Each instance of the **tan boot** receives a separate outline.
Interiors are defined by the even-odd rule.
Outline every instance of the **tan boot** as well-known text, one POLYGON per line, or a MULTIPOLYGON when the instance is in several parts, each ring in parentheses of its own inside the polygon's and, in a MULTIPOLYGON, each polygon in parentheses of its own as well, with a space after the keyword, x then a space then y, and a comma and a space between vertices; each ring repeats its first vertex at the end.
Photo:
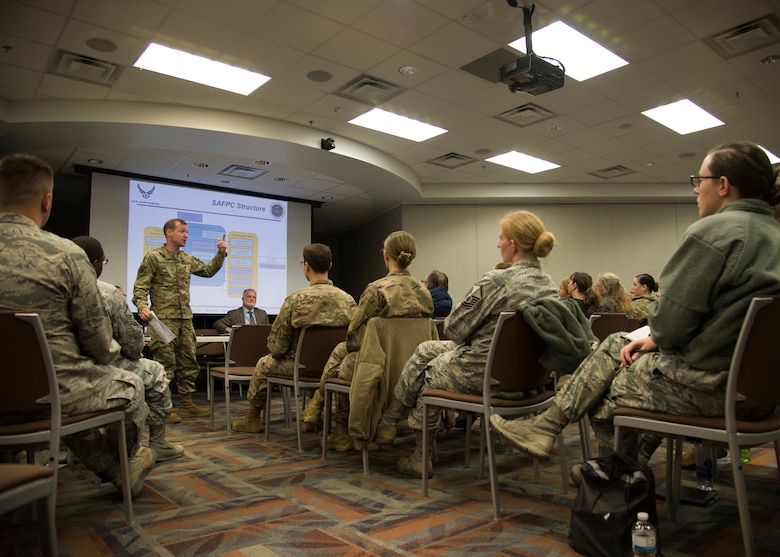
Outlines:
POLYGON ((176 412, 172 411, 168 417, 166 419, 166 424, 174 424, 181 423, 182 419, 180 415, 176 412))
MULTIPOLYGON (((131 493, 133 497, 137 496, 143 487, 145 478, 154 465, 155 461, 154 451, 147 447, 140 446, 136 452, 129 460, 129 472, 131 488, 131 493)), ((105 472, 111 482, 120 493, 122 492, 122 486, 121 469, 118 463, 110 469, 105 472)))
POLYGON ((340 421, 335 421, 334 430, 328 437, 327 442, 328 449, 332 449, 341 452, 347 452, 353 450, 353 438, 349 435, 347 423, 340 421))
POLYGON ((256 406, 251 403, 249 414, 243 419, 233 421, 232 426, 232 430, 238 432, 259 433, 264 430, 264 426, 261 415, 262 411, 262 406, 256 406))
MULTIPOLYGON (((421 477, 423 472, 422 451, 422 431, 415 431, 415 437, 416 445, 413 453, 408 457, 401 458, 397 464, 397 471, 402 474, 421 477)), ((429 459, 427 463, 428 477, 430 478, 433 476, 432 461, 429 459)), ((432 438, 428 441, 430 446, 432 438)), ((429 455, 431 453, 429 445, 429 455)))
POLYGON ((154 452, 156 462, 162 462, 182 457, 184 453, 184 449, 182 445, 168 443, 165 437, 165 424, 149 426, 150 432, 149 446, 154 452))
POLYGON ((506 437, 515 447, 528 454, 541 458, 548 458, 553 447, 556 437, 569 422, 569 418, 554 404, 545 411, 531 419, 523 419, 507 420, 497 415, 493 415, 490 420, 493 427, 506 437))
POLYGON ((394 443, 397 433, 397 427, 394 425, 383 425, 380 423, 377 428, 377 430, 374 441, 379 444, 386 445, 391 445, 394 443))
POLYGON ((185 393, 187 394, 179 393, 180 404, 179 413, 182 418, 199 417, 205 417, 210 416, 210 409, 198 407, 193 401, 191 393, 185 393))
POLYGON ((324 399, 321 390, 317 389, 314 393, 308 405, 301 414, 303 422, 315 426, 321 423, 321 415, 324 403, 324 399))
POLYGON ((394 443, 397 431, 397 424, 405 417, 409 410, 399 402, 394 397, 378 424, 374 441, 379 444, 383 444, 390 445, 394 443))

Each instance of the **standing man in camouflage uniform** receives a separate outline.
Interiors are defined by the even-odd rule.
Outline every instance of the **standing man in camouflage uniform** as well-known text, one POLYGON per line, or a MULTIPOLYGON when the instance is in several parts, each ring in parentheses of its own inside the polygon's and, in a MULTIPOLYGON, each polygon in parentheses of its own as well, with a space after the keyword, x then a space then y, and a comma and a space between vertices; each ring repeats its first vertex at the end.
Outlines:
MULTIPOLYGON (((157 463, 182 457, 185 451, 181 445, 172 445, 165 440, 166 420, 172 409, 171 394, 168 387, 169 383, 164 367, 160 363, 141 356, 144 345, 143 329, 135 319, 118 287, 98 279, 97 283, 112 325, 113 337, 120 345, 121 353, 110 363, 114 366, 135 373, 143 380, 145 391, 145 399, 149 408, 149 413, 146 420, 149 428, 149 447, 154 451, 157 463)), ((84 250, 95 269, 97 277, 101 276, 104 264, 108 263, 102 245, 97 239, 87 236, 78 236, 72 241, 84 250)))
POLYGON ((310 285, 288 296, 283 303, 269 333, 268 342, 269 354, 259 359, 252 377, 248 391, 248 399, 250 403, 250 413, 244 418, 233 422, 232 427, 233 431, 257 433, 264 431, 261 414, 266 402, 267 392, 267 374, 272 373, 292 376, 294 371, 293 367, 301 329, 309 325, 344 326, 349 323, 356 306, 354 299, 349 294, 334 286, 328 275, 333 262, 330 248, 323 244, 310 244, 303 249, 303 271, 310 285))
MULTIPOLYGON (((497 246, 500 250, 503 261, 513 263, 507 270, 493 270, 484 275, 472 288, 464 300, 445 320, 444 331, 450 341, 427 341, 420 344, 404 367, 394 391, 393 400, 379 423, 375 440, 382 445, 394 442, 398 422, 409 412, 408 425, 415 431, 416 445, 414 452, 410 457, 399 460, 397 467, 399 472, 419 477, 422 472, 422 436, 423 408, 421 392, 428 389, 443 389, 470 394, 481 394, 488 352, 501 310, 517 309, 524 302, 542 297, 557 295, 557 286, 549 276, 542 271, 538 258, 546 256, 551 250, 555 240, 537 216, 525 211, 518 211, 507 215, 501 220, 497 246)), ((429 423, 434 432, 439 426, 440 409, 434 407, 430 410, 429 423)), ((433 470, 429 461, 428 470, 433 470)))
MULTIPOLYGON (((135 446, 148 412, 144 397, 144 385, 140 378, 132 373, 109 365, 119 353, 120 347, 111 337, 112 328, 96 283, 95 271, 82 250, 72 242, 40 229, 48 219, 52 207, 53 171, 48 164, 34 156, 15 154, 0 159, 0 309, 39 313, 57 374, 63 416, 115 408, 125 408, 132 490, 136 496, 155 460, 154 453, 147 447, 135 446)), ((121 491, 121 477, 118 450, 113 441, 115 437, 100 429, 65 437, 64 442, 88 469, 106 477, 121 491)), ((0 416, 5 420, 13 420, 13 416, 0 416)))
POLYGON ((134 286, 132 302, 137 306, 140 319, 149 322, 152 311, 177 337, 167 345, 152 331, 150 348, 154 359, 163 365, 170 379, 175 377, 179 395, 179 413, 171 412, 168 423, 177 423, 183 417, 201 417, 210 415, 210 410, 194 405, 192 398, 199 369, 196 354, 196 338, 192 320, 193 315, 190 306, 190 275, 213 277, 221 268, 227 252, 224 237, 217 242, 217 253, 207 265, 183 250, 188 237, 187 223, 180 219, 172 219, 164 223, 165 245, 146 254, 141 263, 134 286))

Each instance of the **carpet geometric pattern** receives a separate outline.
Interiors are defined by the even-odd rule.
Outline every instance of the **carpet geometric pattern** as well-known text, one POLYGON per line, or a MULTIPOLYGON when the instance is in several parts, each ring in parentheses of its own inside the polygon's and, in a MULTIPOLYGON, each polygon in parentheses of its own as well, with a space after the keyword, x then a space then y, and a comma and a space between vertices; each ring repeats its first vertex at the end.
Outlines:
MULTIPOLYGON (((577 554, 568 546, 570 511, 577 489, 573 486, 564 494, 557 456, 540 464, 540 480, 534 481, 533 460, 501 446, 498 458, 502 519, 493 522, 489 480, 478 475, 478 435, 473 436, 471 466, 464 468, 464 432, 457 429, 438 438, 438 457, 427 497, 421 497, 421 479, 396 474, 395 462, 413 448, 409 443, 370 451, 370 476, 363 476, 360 452, 340 453, 329 451, 327 460, 322 460, 319 434, 304 433, 304 452, 298 452, 294 429, 284 427, 280 396, 274 396, 270 442, 265 443, 263 434, 226 434, 223 395, 219 392, 214 427, 206 419, 190 419, 168 427, 168 440, 185 445, 185 457, 156 465, 134 502, 135 524, 125 525, 121 497, 78 463, 60 469, 57 509, 59 548, 61 556, 223 556, 227 557, 292 556, 549 556, 577 554)), ((663 501, 658 500, 659 526, 665 556, 730 556, 743 554, 737 507, 727 458, 720 460, 716 486, 718 500, 704 508, 681 504, 677 522, 672 522, 663 501)), ((753 449, 751 462, 744 466, 758 555, 780 555, 780 486, 773 448, 769 445, 753 449)), ((0 557, 41 555, 37 527, 26 510, 0 518, 0 557)), ((577 427, 573 424, 565 430, 567 458, 570 466, 582 460, 577 427)), ((657 481, 663 481, 665 452, 661 447, 651 462, 657 481)), ((247 412, 247 402, 236 395, 231 416, 240 417, 247 412)), ((207 405, 205 393, 195 393, 198 404, 207 405)), ((685 484, 693 484, 693 472, 687 472, 685 484)))

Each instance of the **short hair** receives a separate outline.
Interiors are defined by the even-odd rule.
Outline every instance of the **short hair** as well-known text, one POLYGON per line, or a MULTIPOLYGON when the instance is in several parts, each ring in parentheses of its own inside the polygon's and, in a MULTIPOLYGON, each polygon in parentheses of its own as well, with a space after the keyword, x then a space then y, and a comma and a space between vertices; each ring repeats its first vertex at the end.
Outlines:
POLYGON ((429 273, 424 282, 427 282, 429 288, 441 288, 446 291, 448 291, 448 278, 446 274, 440 271, 434 270, 429 273))
POLYGON ((332 254, 331 249, 327 245, 319 243, 315 243, 304 246, 303 253, 304 261, 309 264, 310 267, 314 272, 319 274, 326 273, 330 270, 332 263, 332 254))
POLYGON ((709 166, 710 173, 715 176, 726 176, 731 184, 738 189, 741 198, 752 198, 764 200, 773 206, 780 203, 780 185, 778 185, 778 170, 772 166, 766 153, 756 144, 745 141, 738 141, 721 145, 712 149, 707 153, 710 157, 709 166))
POLYGON ((516 246, 526 253, 539 257, 545 257, 550 253, 555 243, 555 239, 553 235, 545 230, 544 225, 539 217, 530 212, 521 210, 507 214, 500 220, 500 229, 507 239, 513 240, 516 246))
POLYGON ((169 230, 175 230, 178 223, 185 226, 188 224, 183 220, 178 218, 174 218, 169 220, 164 224, 163 229, 164 235, 168 235, 165 233, 169 230))
POLYGON ((405 269, 409 266, 416 256, 416 242, 413 236, 409 233, 405 231, 396 231, 388 235, 384 242, 383 247, 389 258, 396 262, 401 269, 405 269))
POLYGON ((248 289, 244 289, 242 293, 242 299, 248 292, 252 292, 256 295, 257 293, 255 289, 251 288, 246 288, 248 289))
POLYGON ((658 291, 659 287, 657 283, 653 277, 649 274, 643 273, 645 274, 640 274, 635 277, 637 281, 640 285, 647 286, 649 292, 654 292, 658 291))
POLYGON ((104 251, 100 242, 95 238, 88 236, 77 236, 71 240, 77 245, 84 250, 90 262, 101 261, 104 257, 104 251))
POLYGON ((0 207, 18 207, 25 206, 38 201, 42 195, 52 192, 53 186, 54 171, 48 163, 33 155, 17 153, 5 156, 0 161, 0 207))

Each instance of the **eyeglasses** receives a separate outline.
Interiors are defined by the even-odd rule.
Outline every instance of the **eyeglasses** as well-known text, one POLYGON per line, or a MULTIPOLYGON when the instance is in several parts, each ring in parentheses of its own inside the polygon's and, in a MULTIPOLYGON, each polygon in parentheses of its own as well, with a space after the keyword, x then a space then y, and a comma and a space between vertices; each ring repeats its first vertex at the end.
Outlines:
POLYGON ((105 257, 102 257, 104 258, 98 260, 102 265, 106 265, 109 263, 109 259, 105 257))
POLYGON ((690 182, 693 187, 699 187, 703 179, 718 179, 721 177, 717 176, 699 176, 691 175, 690 178, 690 182))

